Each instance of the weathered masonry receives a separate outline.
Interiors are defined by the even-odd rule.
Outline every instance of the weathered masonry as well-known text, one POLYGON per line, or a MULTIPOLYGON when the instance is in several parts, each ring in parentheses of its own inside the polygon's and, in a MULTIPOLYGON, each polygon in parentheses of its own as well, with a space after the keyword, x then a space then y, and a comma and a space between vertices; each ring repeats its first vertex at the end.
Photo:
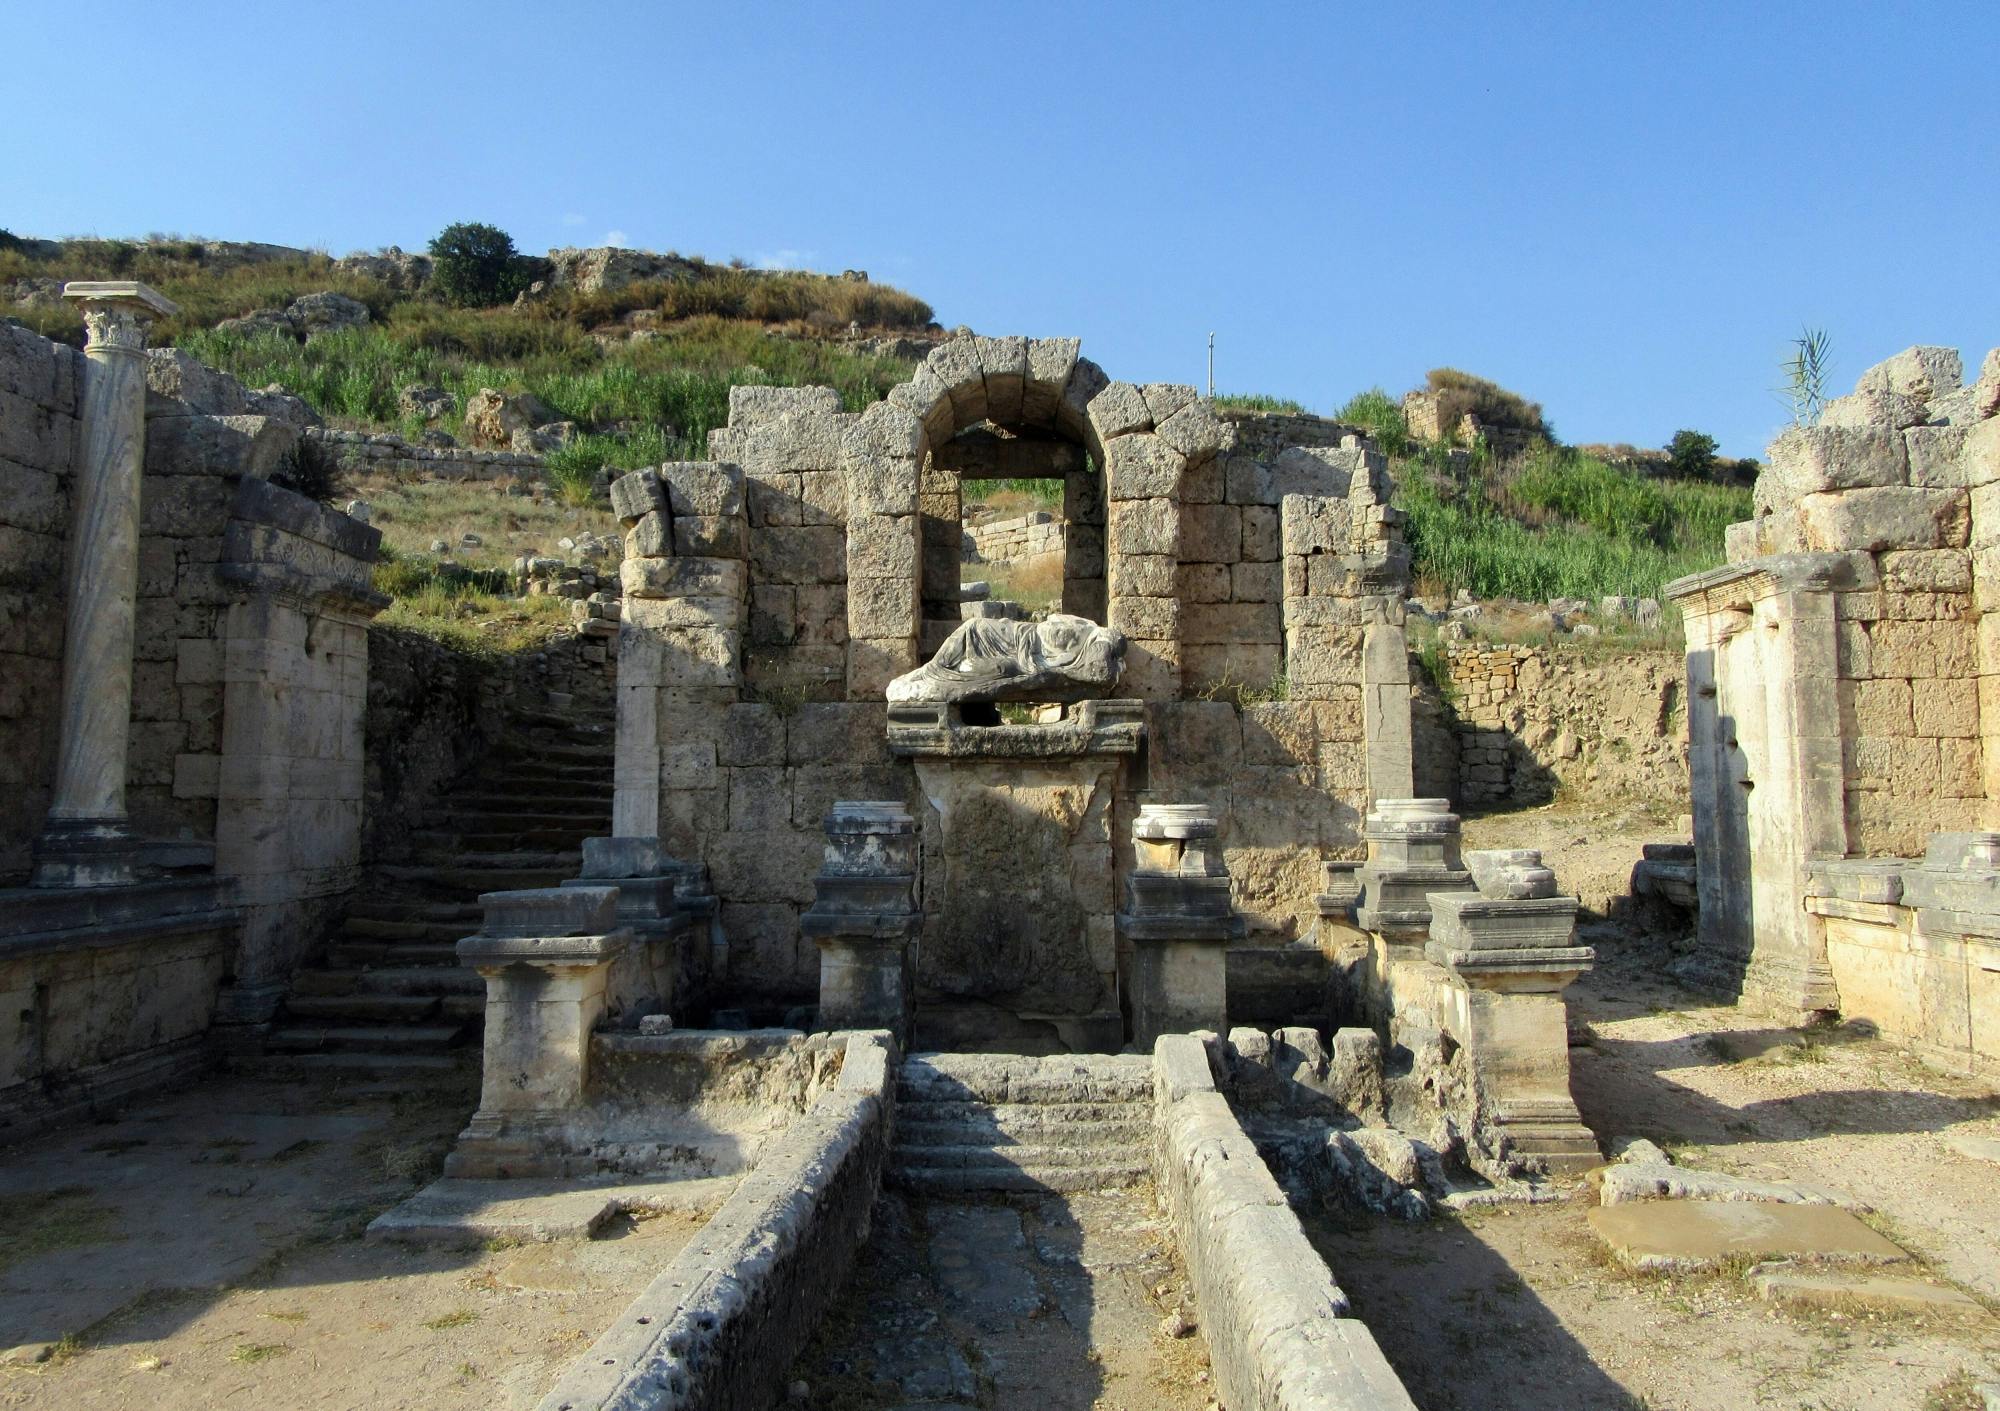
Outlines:
POLYGON ((733 388, 729 424, 710 435, 711 460, 637 472, 615 486, 615 506, 628 527, 614 828, 709 869, 731 943, 729 985, 769 1001, 811 1001, 821 957, 802 927, 828 815, 837 800, 896 801, 919 822, 922 930, 917 966, 919 1031, 944 1046, 1023 1043, 1114 1050, 1124 1039, 1130 952, 1115 920, 1134 865, 1129 839, 1142 802, 1207 805, 1249 934, 1232 949, 1231 973, 1310 937, 1322 858, 1358 851, 1369 802, 1411 793, 1409 694, 1402 605, 1408 570, 1381 456, 1350 435, 1245 436, 1185 386, 1113 382, 1067 339, 961 338, 945 343, 885 402, 851 414, 830 389, 733 388), (927 660, 959 624, 960 470, 993 465, 1000 445, 1010 472, 1060 477, 1066 503, 1062 608, 1124 634, 1124 672, 1112 699, 1044 710, 1019 722, 947 708, 894 722, 887 685, 927 660))
POLYGON ((253 1025, 269 1016, 332 906, 353 885, 360 853, 367 624, 383 603, 368 584, 379 533, 270 482, 294 456, 306 414, 295 398, 251 392, 173 350, 145 350, 146 320, 171 306, 140 284, 70 284, 90 330, 83 355, 13 327, 0 328, 0 882, 33 882, 0 892, 0 1131, 17 1130, 201 1068, 213 1023, 253 1025))
POLYGON ((1669 585, 1688 623, 1690 762, 1700 903, 1699 948, 1690 958, 1690 979, 1747 996, 1788 1016, 1837 1011, 1959 1067, 2000 1060, 2000 837, 1988 831, 2000 823, 2000 395, 2000 352, 1989 354, 1977 380, 1964 387, 1956 350, 1918 346, 1865 373, 1855 393, 1829 404, 1821 423, 1782 435, 1758 484, 1755 520, 1731 527, 1728 566, 1669 585))

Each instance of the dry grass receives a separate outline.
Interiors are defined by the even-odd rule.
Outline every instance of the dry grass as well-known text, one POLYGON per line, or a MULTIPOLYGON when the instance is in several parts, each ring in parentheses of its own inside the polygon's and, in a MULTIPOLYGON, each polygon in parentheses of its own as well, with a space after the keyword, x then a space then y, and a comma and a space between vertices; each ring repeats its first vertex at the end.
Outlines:
POLYGON ((120 1240, 116 1210, 95 1200, 91 1191, 82 1187, 66 1187, 14 1196, 8 1202, 8 1220, 0 1226, 0 1272, 49 1252, 120 1240))
POLYGON ((499 482, 441 482, 399 477, 361 476, 346 480, 337 499, 361 498, 371 505, 371 522, 382 531, 384 545, 397 557, 427 554, 434 539, 447 540, 453 560, 471 569, 511 569, 517 556, 534 553, 559 555, 558 540, 587 532, 614 542, 612 555, 600 563, 614 573, 624 540, 616 518, 602 508, 573 506, 546 495, 541 498, 508 494, 499 482), (459 548, 464 533, 476 533, 484 542, 477 548, 459 548))
POLYGON ((990 583, 992 599, 1015 601, 1030 613, 1060 606, 1064 577, 1063 555, 1051 553, 1034 556, 1009 563, 961 566, 962 578, 980 574, 990 583))

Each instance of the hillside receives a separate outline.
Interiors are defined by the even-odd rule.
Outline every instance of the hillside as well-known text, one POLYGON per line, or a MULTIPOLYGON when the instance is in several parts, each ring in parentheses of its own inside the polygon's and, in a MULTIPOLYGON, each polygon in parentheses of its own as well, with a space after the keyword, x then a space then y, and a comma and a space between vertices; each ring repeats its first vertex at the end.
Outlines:
MULTIPOLYGON (((493 622, 509 642, 559 619, 548 603, 524 617, 499 591, 518 554, 551 551, 556 536, 617 535, 594 490, 605 471, 704 456, 708 431, 725 421, 731 384, 832 385, 852 411, 883 397, 943 335, 924 301, 851 270, 837 276, 717 265, 696 257, 609 248, 513 257, 513 297, 484 308, 445 298, 429 257, 390 249, 341 257, 273 245, 185 240, 32 240, 0 234, 0 316, 79 345, 82 322, 58 294, 66 279, 142 278, 182 306, 154 332, 254 387, 278 384, 302 397, 332 428, 396 432, 416 443, 507 445, 479 415, 485 388, 523 398, 527 425, 512 442, 544 458, 549 503, 500 502, 485 488, 371 481, 324 488, 370 499, 392 559, 380 578, 412 625, 474 624, 451 634, 472 641, 493 622), (438 541, 460 570, 438 571, 438 541)), ((1436 370, 1427 388, 1400 402, 1374 389, 1329 413, 1368 432, 1391 457, 1420 593, 1529 600, 1657 595, 1666 580, 1722 562, 1722 526, 1749 515, 1748 463, 1727 463, 1714 476, 1676 476, 1664 452, 1561 446, 1534 404, 1456 369, 1436 370)), ((973 496, 1047 499, 1048 484, 973 484, 973 496)), ((1286 398, 1221 397, 1226 405, 1281 413, 1304 410, 1286 398)))

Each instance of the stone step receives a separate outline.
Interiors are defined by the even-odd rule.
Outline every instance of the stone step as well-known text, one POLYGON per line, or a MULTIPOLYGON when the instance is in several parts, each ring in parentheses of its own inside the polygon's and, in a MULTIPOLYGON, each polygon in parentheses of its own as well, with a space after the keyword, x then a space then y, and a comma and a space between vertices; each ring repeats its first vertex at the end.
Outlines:
POLYGON ((996 1125, 1012 1130, 1022 1126, 1066 1123, 1135 1121, 1150 1124, 1152 1109, 1151 1101, 1118 1100, 1050 1103, 989 1103, 977 1101, 913 1100, 898 1092, 898 1122, 912 1122, 996 1125))
POLYGON ((433 892, 475 898, 483 892, 554 887, 564 880, 576 876, 581 858, 563 865, 471 866, 435 866, 411 865, 383 867, 377 870, 392 881, 407 882, 433 892))
POLYGON ((1007 1168, 891 1167, 891 1184, 916 1193, 951 1195, 984 1192, 1070 1192, 1128 1187, 1149 1180, 1150 1171, 1143 1162, 1041 1169, 1007 1168))
POLYGON ((608 825, 611 815, 609 800, 593 800, 585 803, 557 808, 537 804, 531 809, 525 809, 519 804, 472 808, 450 805, 431 809, 423 815, 420 828, 473 833, 491 831, 544 829, 581 830, 588 836, 608 825))
POLYGON ((560 742, 517 735, 502 735, 489 752, 487 759, 525 760, 544 765, 565 765, 610 768, 616 753, 613 742, 560 742))
POLYGON ((337 941, 328 947, 327 964, 337 968, 364 968, 459 967, 454 945, 438 943, 369 941, 337 941))
POLYGON ((592 820, 572 820, 566 823, 535 825, 496 819, 477 826, 462 822, 414 830, 411 838, 414 856, 488 855, 510 853, 550 853, 579 856, 584 839, 600 835, 609 822, 608 814, 602 823, 592 820))
POLYGON ((266 1041, 267 1051, 280 1052, 444 1053, 458 1043, 465 1033, 461 1024, 403 1025, 353 1025, 284 1025, 274 1028, 266 1041))
POLYGON ((1080 1110, 1094 1115, 1078 1115, 1079 1106, 1005 1107, 991 1111, 947 1117, 936 1116, 932 1107, 920 1105, 899 1110, 896 1128, 896 1145, 985 1143, 1016 1145, 1026 1143, 1117 1146, 1150 1140, 1151 1113, 1141 1108, 1112 1105, 1101 1107, 1081 1106, 1080 1110))
POLYGON ((422 1073, 431 1074, 450 1071, 471 1072, 470 1050, 445 1054, 335 1051, 299 1052, 268 1052, 258 1065, 259 1070, 267 1073, 311 1076, 372 1077, 391 1078, 422 1073))
POLYGON ((601 790, 572 787, 538 790, 501 790, 497 788, 452 794, 424 814, 426 821, 441 817, 448 819, 462 814, 490 813, 495 816, 516 817, 543 815, 558 817, 608 817, 614 790, 608 785, 601 790))
POLYGON ((349 902, 347 917, 391 922, 431 922, 471 920, 475 929, 483 911, 474 897, 457 901, 405 900, 382 896, 379 880, 371 875, 364 884, 363 895, 349 902))
POLYGON ((435 1018, 441 1009, 438 997, 429 995, 362 991, 345 994, 311 994, 294 992, 285 1000, 284 1011, 287 1018, 320 1023, 355 1021, 370 1024, 417 1023, 435 1018))
MULTIPOLYGON (((483 979, 480 990, 476 993, 456 993, 445 996, 441 1001, 441 1011, 444 1018, 457 1021, 466 1025, 483 1025, 486 1002, 483 979)), ((474 973, 474 979, 480 978, 474 973)))
POLYGON ((1152 1095, 1151 1059, 1143 1055, 1066 1055, 1049 1058, 1021 1058, 993 1055, 925 1054, 907 1058, 900 1068, 899 1103, 906 1105, 931 1102, 970 1102, 1028 1104, 1119 1101, 1150 1102, 1152 1095))
POLYGON ((1022 1153, 1038 1151, 1095 1153, 1116 1160, 1131 1151, 1147 1151, 1152 1137, 1148 1123, 1092 1123, 1067 1132, 1059 1128, 1042 1128, 1000 1133, 970 1125, 911 1123, 907 1132, 903 1121, 898 1121, 893 1151, 916 1164, 959 1164, 954 1161, 930 1161, 919 1153, 938 1151, 984 1151, 1001 1160, 1022 1159, 1022 1153))
POLYGON ((294 978, 294 995, 404 994, 435 997, 470 996, 483 1001, 484 982, 475 970, 455 965, 388 965, 369 968, 320 968, 303 970, 294 978))
POLYGON ((1023 1169, 1041 1171, 1147 1164, 1145 1150, 1128 1143, 1103 1147, 1080 1145, 1032 1144, 996 1146, 985 1142, 956 1145, 905 1145, 898 1136, 891 1159, 899 1166, 930 1169, 1023 1169))

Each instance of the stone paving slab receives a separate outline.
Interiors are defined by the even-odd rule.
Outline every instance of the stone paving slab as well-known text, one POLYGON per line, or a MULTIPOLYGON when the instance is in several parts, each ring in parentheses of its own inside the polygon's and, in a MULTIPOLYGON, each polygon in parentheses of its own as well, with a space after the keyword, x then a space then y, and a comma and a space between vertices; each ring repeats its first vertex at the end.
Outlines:
POLYGON ((1986 1320, 1989 1316, 1980 1301, 1957 1289, 1905 1276, 1869 1273, 1861 1274, 1806 1270, 1782 1264, 1752 1270, 1752 1282, 1767 1301, 1839 1310, 1864 1309, 1897 1313, 1933 1314, 1986 1320))
POLYGON ((1588 1225, 1624 1264, 1642 1271, 1709 1268, 1738 1257, 1787 1258, 1886 1263, 1908 1258, 1903 1250, 1844 1210, 1832 1206, 1740 1201, 1651 1201, 1601 1207, 1587 1212, 1588 1225))
POLYGON ((576 1181, 441 1179, 370 1222, 369 1239, 468 1244, 498 1238, 540 1242, 588 1237, 615 1215, 634 1210, 700 1210, 722 1204, 736 1184, 736 1177, 584 1185, 576 1181))
POLYGON ((1952 1133, 1945 1136, 1945 1144, 1952 1150, 1963 1156, 2000 1164, 2000 1137, 1967 1133, 1952 1133))

